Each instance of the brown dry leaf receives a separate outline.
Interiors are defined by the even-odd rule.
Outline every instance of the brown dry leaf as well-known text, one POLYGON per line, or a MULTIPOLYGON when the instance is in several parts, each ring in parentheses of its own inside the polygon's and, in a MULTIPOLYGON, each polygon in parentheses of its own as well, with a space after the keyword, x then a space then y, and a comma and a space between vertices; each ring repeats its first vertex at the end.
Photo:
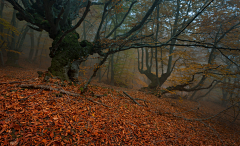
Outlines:
POLYGON ((54 133, 52 131, 50 134, 51 139, 52 138, 54 137, 54 133))
POLYGON ((56 114, 53 118, 54 120, 58 120, 59 119, 57 115, 56 114))
POLYGON ((46 139, 42 139, 42 142, 46 144, 47 142, 47 140, 46 139))
MULTIPOLYGON (((13 134, 20 137, 23 136, 28 140, 21 141, 21 145, 55 145, 74 145, 90 145, 91 141, 96 145, 164 145, 199 145, 199 141, 204 145, 223 145, 211 129, 198 122, 190 121, 186 121, 180 118, 176 118, 170 114, 163 114, 166 112, 183 112, 196 106, 196 103, 189 101, 178 102, 178 100, 168 99, 161 99, 157 98, 153 95, 130 89, 110 86, 93 82, 97 85, 90 85, 84 96, 99 102, 99 98, 92 98, 92 92, 96 95, 105 95, 100 97, 101 102, 113 108, 107 108, 101 105, 93 103, 79 97, 68 96, 64 96, 60 98, 56 98, 55 91, 42 90, 39 94, 37 89, 28 89, 22 90, 16 86, 9 85, 5 84, 0 86, 0 90, 5 94, 9 92, 9 97, 0 98, 2 105, 0 108, 0 137, 7 138, 2 144, 9 145, 14 144, 18 145, 20 143, 11 138, 13 134), (133 103, 126 97, 122 97, 118 94, 126 90, 130 96, 152 102, 146 104, 150 107, 141 107, 133 103), (29 96, 28 100, 19 102, 18 96, 23 95, 29 96), (9 88, 15 90, 14 95, 10 92, 9 88), (14 134, 12 130, 7 130, 15 128, 16 132, 14 134), (179 104, 186 105, 182 109, 179 104), (48 101, 54 101, 55 105, 48 101), (170 105, 174 103, 174 106, 170 105)), ((211 126, 217 131, 224 142, 228 145, 240 145, 240 141, 234 141, 231 130, 213 121, 206 121, 206 124, 211 126)), ((67 91, 76 92, 82 85, 76 87, 70 86, 62 87, 67 91)), ((188 112, 183 114, 186 118, 193 118, 198 116, 193 112, 188 112)), ((23 77, 28 73, 16 69, 12 69, 23 77)), ((29 84, 43 85, 41 80, 29 84)), ((144 105, 144 101, 138 100, 141 105, 144 105)), ((206 109, 206 113, 211 114, 210 110, 206 109)), ((52 84, 57 80, 53 80, 48 84, 52 84)), ((0 77, 2 72, 0 68, 0 77)), ((7 78, 3 77, 5 82, 7 78)), ((234 128, 239 130, 239 127, 234 128)))
POLYGON ((10 142, 10 145, 14 146, 18 144, 18 140, 17 140, 10 142))

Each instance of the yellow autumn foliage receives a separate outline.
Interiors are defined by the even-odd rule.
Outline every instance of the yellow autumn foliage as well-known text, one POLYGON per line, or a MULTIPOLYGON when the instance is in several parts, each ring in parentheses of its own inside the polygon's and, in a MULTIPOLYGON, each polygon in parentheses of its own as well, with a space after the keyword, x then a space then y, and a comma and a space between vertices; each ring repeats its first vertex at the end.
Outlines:
MULTIPOLYGON (((12 26, 9 22, 2 18, 0 18, 0 25, 1 25, 5 28, 3 29, 9 30, 13 32, 17 35, 19 35, 20 34, 16 27, 12 26)), ((6 33, 4 33, 0 32, 0 36, 5 37, 12 37, 12 36, 6 33)), ((2 47, 6 47, 7 44, 3 42, 5 41, 1 39, 0 40, 0 44, 4 44, 3 45, 2 47)))
MULTIPOLYGON (((8 29, 13 32, 17 35, 19 35, 19 31, 17 30, 18 29, 13 26, 8 22, 4 19, 2 18, 0 18, 0 24, 4 26, 4 29, 8 29)), ((3 35, 7 35, 3 33, 0 34, 2 36, 3 35)))

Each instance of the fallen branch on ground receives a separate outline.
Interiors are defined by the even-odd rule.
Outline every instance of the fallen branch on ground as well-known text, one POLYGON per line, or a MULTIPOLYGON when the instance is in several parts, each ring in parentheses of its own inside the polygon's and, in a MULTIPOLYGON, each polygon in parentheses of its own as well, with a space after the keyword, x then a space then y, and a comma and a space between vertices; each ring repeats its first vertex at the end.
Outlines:
POLYGON ((44 85, 40 85, 26 84, 23 84, 19 85, 19 87, 24 88, 31 88, 40 89, 54 91, 59 91, 61 93, 67 94, 73 96, 80 97, 84 99, 88 100, 94 103, 103 105, 103 106, 111 108, 111 107, 107 105, 93 100, 93 99, 81 96, 82 95, 72 92, 63 90, 62 88, 55 88, 48 86, 44 85))
POLYGON ((8 82, 4 82, 0 83, 0 85, 7 84, 13 84, 18 83, 27 82, 36 81, 36 79, 29 79, 31 80, 21 81, 16 81, 8 82))
POLYGON ((146 106, 147 106, 145 102, 146 102, 146 100, 137 98, 134 98, 132 97, 124 91, 122 92, 127 96, 136 104, 140 106, 143 106, 136 101, 137 100, 145 101, 144 102, 146 106))

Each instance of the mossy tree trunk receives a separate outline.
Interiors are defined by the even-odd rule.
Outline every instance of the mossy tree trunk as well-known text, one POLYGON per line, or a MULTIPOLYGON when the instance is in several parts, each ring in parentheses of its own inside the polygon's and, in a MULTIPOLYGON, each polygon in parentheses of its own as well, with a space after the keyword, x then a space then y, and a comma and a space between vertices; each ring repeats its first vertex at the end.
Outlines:
MULTIPOLYGON (((89 54, 93 54, 91 52, 93 48, 93 45, 89 42, 85 40, 79 43, 78 40, 79 36, 75 31, 66 35, 65 37, 59 46, 57 51, 54 57, 52 57, 51 65, 48 69, 49 72, 54 76, 56 76, 61 79, 64 80, 76 82, 78 81, 79 69, 79 65, 86 60, 89 54)), ((57 41, 58 41, 59 37, 54 38, 53 47, 57 41)), ((61 37, 61 34, 57 35, 61 37)))

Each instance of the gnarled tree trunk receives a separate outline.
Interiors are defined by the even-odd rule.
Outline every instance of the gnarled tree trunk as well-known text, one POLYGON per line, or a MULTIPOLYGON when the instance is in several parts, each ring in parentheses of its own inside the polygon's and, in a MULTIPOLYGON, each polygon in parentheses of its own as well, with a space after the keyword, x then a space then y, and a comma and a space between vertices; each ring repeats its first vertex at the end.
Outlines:
MULTIPOLYGON (((87 41, 85 40, 79 43, 78 40, 79 36, 75 31, 66 35, 65 37, 61 43, 58 47, 56 54, 52 57, 51 65, 48 69, 49 72, 54 76, 56 76, 61 79, 64 80, 76 82, 78 81, 79 69, 79 65, 87 59, 83 57, 87 57, 89 53, 92 54, 90 51, 93 49, 93 45, 87 41)), ((56 42, 60 38, 56 37, 54 40, 53 45, 54 46, 56 42)), ((61 36, 61 34, 58 35, 61 36)))

